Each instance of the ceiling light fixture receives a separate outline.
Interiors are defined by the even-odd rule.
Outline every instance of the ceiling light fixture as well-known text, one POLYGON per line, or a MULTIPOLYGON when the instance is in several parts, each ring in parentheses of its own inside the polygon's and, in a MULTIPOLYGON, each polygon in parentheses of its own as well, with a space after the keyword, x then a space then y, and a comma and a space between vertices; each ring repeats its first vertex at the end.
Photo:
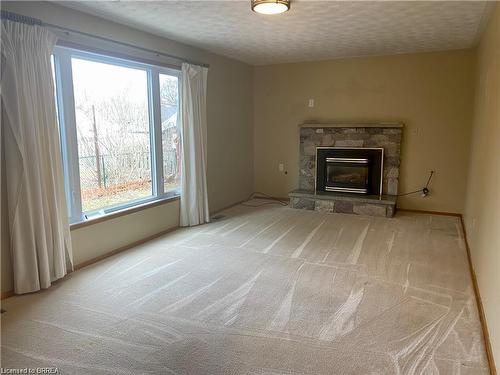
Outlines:
POLYGON ((251 0, 251 7, 253 11, 259 13, 269 15, 279 14, 288 11, 290 8, 290 0, 251 0))

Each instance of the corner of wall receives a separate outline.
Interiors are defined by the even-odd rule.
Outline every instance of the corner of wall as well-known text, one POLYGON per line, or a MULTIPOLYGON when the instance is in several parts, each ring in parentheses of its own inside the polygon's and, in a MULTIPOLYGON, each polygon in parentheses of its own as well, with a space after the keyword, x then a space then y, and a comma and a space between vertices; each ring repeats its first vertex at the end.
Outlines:
POLYGON ((500 182, 499 166, 500 162, 500 111, 500 49, 500 6, 496 4, 476 51, 476 82, 474 104, 474 116, 472 124, 471 145, 465 202, 464 220, 471 254, 472 266, 477 278, 478 289, 484 310, 485 336, 490 338, 486 343, 493 375, 496 373, 494 361, 500 362, 500 301, 498 294, 500 255, 498 251, 500 247, 500 198, 498 194, 498 186, 500 182))

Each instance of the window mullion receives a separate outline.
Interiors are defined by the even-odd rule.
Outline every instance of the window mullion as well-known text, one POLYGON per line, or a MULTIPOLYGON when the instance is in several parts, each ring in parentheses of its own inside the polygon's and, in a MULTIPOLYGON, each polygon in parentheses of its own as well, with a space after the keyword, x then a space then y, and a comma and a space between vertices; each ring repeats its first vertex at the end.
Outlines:
POLYGON ((63 142, 63 160, 66 174, 68 178, 67 189, 66 193, 68 204, 70 208, 70 222, 78 222, 83 220, 80 182, 77 135, 76 128, 75 103, 74 99, 72 69, 71 62, 71 54, 63 49, 59 49, 56 55, 57 59, 58 73, 56 77, 60 90, 58 90, 58 99, 60 115, 62 136, 63 142))
POLYGON ((153 185, 155 189, 155 195, 160 196, 164 195, 164 185, 163 162, 162 134, 161 117, 161 106, 159 80, 159 72, 157 68, 153 68, 149 71, 150 75, 150 111, 151 115, 150 126, 151 141, 152 145, 151 149, 152 161, 152 175, 156 176, 153 181, 153 185))

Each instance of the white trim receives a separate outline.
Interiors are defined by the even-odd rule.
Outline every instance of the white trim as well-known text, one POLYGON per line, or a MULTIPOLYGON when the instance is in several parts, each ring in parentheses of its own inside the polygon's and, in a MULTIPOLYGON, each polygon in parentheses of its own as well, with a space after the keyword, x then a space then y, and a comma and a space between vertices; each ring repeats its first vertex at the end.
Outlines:
POLYGON ((70 211, 69 222, 81 221, 83 217, 80 186, 78 154, 72 151, 78 148, 77 144, 76 121, 71 60, 71 55, 66 51, 58 51, 57 46, 54 51, 56 71, 56 81, 58 85, 58 103, 59 117, 61 133, 63 161, 64 165, 66 194, 68 207, 70 211))
POLYGON ((123 210, 133 207, 150 203, 163 200, 167 198, 174 198, 180 196, 177 194, 172 194, 170 195, 152 196, 148 197, 135 199, 130 201, 123 204, 119 204, 96 210, 86 212, 84 216, 81 220, 76 222, 82 222, 93 219, 97 217, 105 216, 112 213, 123 210))
POLYGON ((148 75, 150 80, 149 91, 150 125, 151 147, 154 152, 155 158, 151 157, 151 164, 153 187, 153 195, 158 196, 163 194, 163 186, 164 178, 162 161, 163 162, 162 132, 161 125, 161 105, 159 79, 159 73, 157 68, 152 68, 148 75))

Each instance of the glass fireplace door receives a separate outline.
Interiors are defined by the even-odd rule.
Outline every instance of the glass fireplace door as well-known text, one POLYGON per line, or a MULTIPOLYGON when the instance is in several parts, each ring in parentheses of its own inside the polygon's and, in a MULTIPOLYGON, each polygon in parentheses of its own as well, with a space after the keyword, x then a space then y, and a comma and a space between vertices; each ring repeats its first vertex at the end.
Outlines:
POLYGON ((327 158, 326 163, 326 182, 325 190, 330 191, 360 193, 367 193, 370 181, 370 168, 369 159, 337 158, 327 158))

